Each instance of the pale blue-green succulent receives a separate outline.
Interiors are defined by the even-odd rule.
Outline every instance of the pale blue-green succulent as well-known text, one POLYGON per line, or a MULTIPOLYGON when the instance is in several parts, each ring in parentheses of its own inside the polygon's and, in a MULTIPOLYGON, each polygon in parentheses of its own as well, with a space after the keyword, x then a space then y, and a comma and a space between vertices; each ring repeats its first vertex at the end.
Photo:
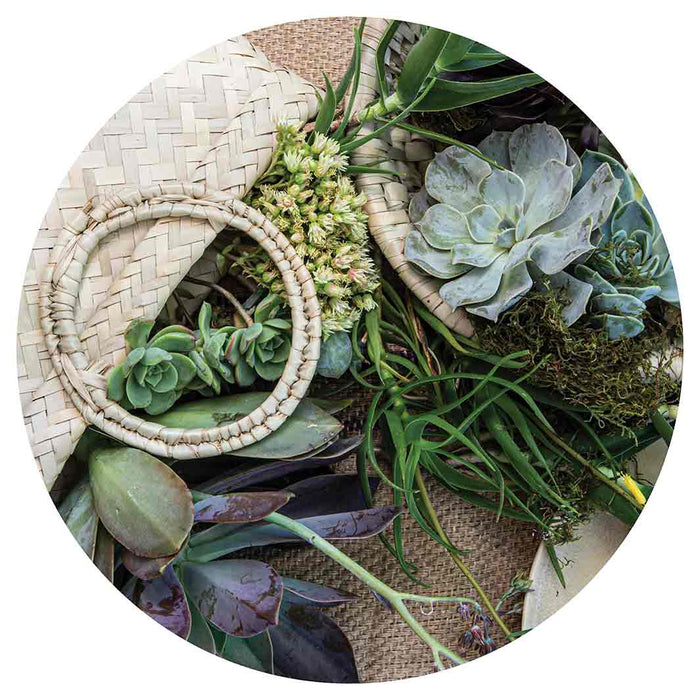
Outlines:
POLYGON ((494 132, 478 145, 478 152, 499 166, 493 166, 479 155, 455 146, 438 153, 427 169, 424 188, 411 202, 409 213, 416 227, 406 238, 404 254, 408 260, 432 277, 447 280, 438 291, 448 305, 496 322, 500 313, 512 306, 546 276, 570 287, 572 300, 565 310, 565 320, 570 324, 584 312, 587 300, 585 287, 573 279, 557 280, 557 276, 576 259, 592 250, 591 235, 608 218, 621 185, 608 163, 601 163, 585 184, 573 194, 582 170, 580 160, 555 127, 543 123, 523 126, 512 132, 494 132))
POLYGON ((675 306, 679 305, 678 290, 669 253, 657 220, 646 197, 631 174, 616 160, 606 155, 588 151, 582 158, 583 172, 581 180, 585 182, 592 172, 605 162, 623 183, 610 216, 600 229, 600 240, 595 250, 583 264, 577 264, 573 271, 577 279, 591 286, 591 322, 607 330, 610 339, 615 340, 624 337, 634 337, 644 330, 643 313, 649 300, 657 297, 675 306))

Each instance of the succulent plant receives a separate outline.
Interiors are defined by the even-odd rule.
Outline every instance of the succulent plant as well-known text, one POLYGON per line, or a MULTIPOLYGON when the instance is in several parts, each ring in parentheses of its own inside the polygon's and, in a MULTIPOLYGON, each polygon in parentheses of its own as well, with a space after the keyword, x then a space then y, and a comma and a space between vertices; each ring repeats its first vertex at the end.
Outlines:
MULTIPOLYGON (((349 331, 362 312, 377 305, 371 293, 378 287, 378 276, 368 250, 367 215, 362 211, 367 196, 356 192, 351 180, 342 174, 347 168, 347 157, 340 154, 338 141, 318 133, 306 137, 296 125, 282 124, 278 127, 277 146, 269 169, 245 199, 254 207, 261 210, 290 240, 313 278, 321 307, 324 338, 338 330, 349 331)), ((259 246, 252 247, 242 244, 228 247, 217 257, 220 272, 238 269, 274 293, 281 294, 285 290, 276 266, 259 246)))
POLYGON ((108 398, 119 403, 127 409, 143 409, 151 416, 165 412, 172 406, 195 376, 197 368, 188 355, 196 346, 196 337, 192 331, 183 326, 168 326, 147 340, 154 326, 154 321, 138 319, 131 322, 125 331, 125 337, 128 355, 124 361, 112 369, 108 377, 108 398))
POLYGON ((634 337, 644 330, 643 314, 648 300, 657 297, 675 306, 679 305, 678 290, 669 253, 657 220, 646 197, 631 174, 616 159, 600 153, 587 151, 582 158, 583 172, 581 179, 584 183, 593 170, 607 163, 623 184, 609 219, 600 227, 600 242, 585 263, 575 265, 573 272, 578 279, 591 287, 591 322, 606 329, 611 340, 623 337, 634 337))
POLYGON ((290 319, 277 316, 283 307, 283 300, 279 295, 269 294, 255 309, 252 324, 245 328, 236 329, 228 334, 228 340, 225 346, 220 345, 217 334, 211 337, 216 339, 215 353, 223 351, 223 357, 232 368, 236 383, 242 387, 250 386, 258 376, 265 380, 272 381, 278 379, 282 374, 291 349, 291 334, 292 324, 290 319))
POLYGON ((135 605, 164 627, 205 650, 242 665, 282 676, 328 682, 358 682, 352 649, 342 630, 322 612, 324 608, 355 600, 355 596, 321 584, 284 577, 266 562, 242 558, 228 559, 228 555, 248 547, 299 541, 298 536, 263 519, 277 510, 328 539, 365 538, 382 532, 398 515, 398 507, 366 508, 359 476, 322 474, 269 490, 233 491, 242 487, 259 489, 261 484, 278 483, 300 469, 318 468, 319 461, 283 461, 262 465, 259 469, 224 474, 191 490, 169 467, 146 453, 107 442, 94 443, 94 436, 80 453, 89 457, 89 476, 78 482, 60 507, 61 514, 82 548, 135 605), (129 496, 136 488, 141 496, 137 501, 129 496), (194 523, 199 524, 196 534, 189 535, 194 523))
MULTIPOLYGON (((468 312, 493 321, 531 289, 535 280, 560 273, 574 260, 593 249, 590 236, 608 217, 622 182, 614 177, 609 163, 602 163, 574 195, 574 188, 581 174, 581 161, 555 127, 542 123, 520 127, 513 132, 494 132, 480 143, 475 153, 453 145, 438 153, 427 169, 424 189, 412 199, 409 213, 417 228, 407 236, 404 251, 408 260, 432 277, 447 280, 440 288, 440 296, 453 308, 462 307, 468 312)), ((569 310, 568 323, 580 316, 586 306, 579 297, 569 310)))

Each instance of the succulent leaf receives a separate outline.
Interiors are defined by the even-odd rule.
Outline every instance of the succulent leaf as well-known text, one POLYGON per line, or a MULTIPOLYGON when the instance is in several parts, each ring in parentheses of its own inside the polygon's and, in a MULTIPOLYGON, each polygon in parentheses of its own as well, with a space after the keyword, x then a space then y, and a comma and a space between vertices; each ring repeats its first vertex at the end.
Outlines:
POLYGON ((353 355, 351 342, 349 334, 341 331, 338 331, 322 341, 319 360, 317 366, 317 373, 321 376, 331 378, 339 378, 347 371, 351 364, 353 355))

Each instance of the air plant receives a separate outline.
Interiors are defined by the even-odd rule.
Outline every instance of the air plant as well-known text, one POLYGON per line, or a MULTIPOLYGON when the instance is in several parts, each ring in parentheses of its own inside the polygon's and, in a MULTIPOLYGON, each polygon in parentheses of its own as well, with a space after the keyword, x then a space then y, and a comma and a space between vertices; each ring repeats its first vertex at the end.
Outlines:
MULTIPOLYGON (((479 144, 477 154, 452 145, 436 155, 425 174, 425 188, 412 199, 409 212, 416 229, 407 235, 404 251, 406 258, 428 275, 446 281, 439 289, 440 296, 453 308, 461 307, 470 313, 495 321, 502 312, 516 303, 544 276, 555 279, 575 259, 592 250, 591 236, 608 217, 621 184, 607 163, 601 163, 587 182, 573 194, 581 173, 581 162, 558 130, 546 123, 522 126, 512 133, 494 132, 479 144)), ((584 313, 587 296, 574 294, 580 287, 571 284, 572 301, 564 310, 566 322, 570 325, 584 313)))

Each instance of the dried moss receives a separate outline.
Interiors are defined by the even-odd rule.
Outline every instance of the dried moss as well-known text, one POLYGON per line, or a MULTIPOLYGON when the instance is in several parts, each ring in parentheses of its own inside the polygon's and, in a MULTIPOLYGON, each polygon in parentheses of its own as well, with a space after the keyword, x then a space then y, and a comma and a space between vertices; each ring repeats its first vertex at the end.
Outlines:
POLYGON ((625 429, 648 422, 649 413, 660 405, 677 401, 681 387, 664 371, 670 361, 674 339, 680 335, 680 319, 665 319, 662 303, 650 307, 645 317, 645 331, 637 337, 610 341, 605 331, 593 328, 581 321, 567 328, 561 319, 562 301, 553 290, 528 294, 516 307, 502 314, 497 324, 474 318, 479 343, 488 351, 503 355, 519 350, 529 350, 532 366, 543 360, 544 364, 532 375, 530 383, 541 388, 555 391, 571 404, 585 406, 597 420, 625 429), (654 357, 665 357, 658 367, 654 367, 654 357))

